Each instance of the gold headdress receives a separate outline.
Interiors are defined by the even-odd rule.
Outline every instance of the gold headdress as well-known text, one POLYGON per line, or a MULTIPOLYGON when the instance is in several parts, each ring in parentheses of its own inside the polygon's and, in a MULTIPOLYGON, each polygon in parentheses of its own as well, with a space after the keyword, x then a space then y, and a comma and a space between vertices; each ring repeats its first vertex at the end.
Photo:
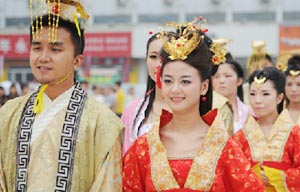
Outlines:
POLYGON ((226 60, 226 56, 225 58, 227 51, 227 44, 230 40, 222 38, 218 38, 220 39, 214 39, 212 45, 211 44, 210 49, 214 54, 212 58, 213 63, 217 64, 224 63, 226 60))
POLYGON ((38 29, 42 29, 42 16, 48 14, 49 22, 48 20, 48 25, 51 30, 49 33, 49 41, 54 42, 56 41, 57 30, 59 23, 59 18, 64 18, 62 19, 68 20, 72 22, 76 25, 78 31, 78 35, 81 36, 81 30, 79 22, 80 18, 81 21, 86 20, 90 17, 89 16, 80 2, 80 0, 30 0, 30 10, 31 20, 32 36, 40 34, 38 29), (33 24, 34 16, 33 4, 35 4, 35 16, 36 22, 33 24), (53 14, 52 20, 50 15, 53 14))
MULTIPOLYGON (((202 29, 200 21, 207 22, 201 17, 196 18, 191 22, 186 22, 182 24, 178 24, 173 22, 167 22, 167 27, 174 27, 178 32, 179 30, 179 35, 175 37, 174 35, 169 35, 172 33, 165 31, 161 31, 163 32, 158 33, 158 38, 162 41, 163 45, 163 49, 169 54, 169 59, 174 60, 185 60, 192 51, 196 49, 201 41, 204 37, 204 33, 208 30, 203 28, 202 29)), ((213 43, 209 49, 214 53, 212 61, 215 64, 219 64, 225 57, 226 52, 221 51, 219 46, 213 43)))
POLYGON ((249 76, 251 72, 252 74, 253 68, 254 70, 257 69, 262 68, 265 64, 266 54, 267 56, 266 43, 263 41, 253 41, 251 45, 252 49, 252 55, 248 58, 248 62, 246 68, 249 76))
MULTIPOLYGON (((297 54, 300 55, 300 49, 296 49, 294 50, 284 51, 279 53, 277 61, 277 63, 276 67, 280 70, 284 72, 288 69, 288 61, 292 56, 297 54)), ((298 72, 296 71, 297 73, 292 72, 294 70, 291 70, 290 73, 292 76, 296 76, 299 74, 297 74, 298 72)))
POLYGON ((261 76, 259 79, 256 75, 254 78, 254 82, 258 84, 259 85, 263 84, 263 82, 264 84, 267 79, 265 76, 261 76))

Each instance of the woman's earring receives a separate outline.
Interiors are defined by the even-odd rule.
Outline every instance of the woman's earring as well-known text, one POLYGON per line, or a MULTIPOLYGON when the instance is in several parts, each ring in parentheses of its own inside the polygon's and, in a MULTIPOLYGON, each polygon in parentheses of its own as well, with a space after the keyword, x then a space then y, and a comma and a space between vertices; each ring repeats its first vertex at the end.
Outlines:
POLYGON ((204 96, 202 96, 201 99, 201 101, 205 102, 207 98, 204 96))

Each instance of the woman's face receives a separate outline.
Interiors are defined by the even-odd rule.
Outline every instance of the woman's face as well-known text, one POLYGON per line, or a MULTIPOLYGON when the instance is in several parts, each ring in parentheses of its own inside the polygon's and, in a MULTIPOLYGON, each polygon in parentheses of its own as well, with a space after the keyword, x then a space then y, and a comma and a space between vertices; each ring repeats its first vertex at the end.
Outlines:
POLYGON ((286 81, 285 90, 286 95, 290 102, 291 103, 300 103, 300 75, 296 76, 292 76, 290 75, 286 77, 286 81))
POLYGON ((156 79, 157 67, 161 65, 160 54, 161 49, 162 47, 162 43, 159 39, 155 39, 149 44, 149 48, 148 49, 146 61, 149 75, 150 76, 152 80, 156 82, 156 79))
POLYGON ((212 77, 213 89, 213 90, 227 98, 231 98, 232 96, 236 97, 237 95, 237 87, 241 85, 243 80, 243 79, 238 77, 237 73, 232 69, 231 64, 224 63, 224 64, 219 65, 218 69, 214 76, 212 77))
POLYGON ((173 112, 180 112, 189 113, 195 110, 199 113, 200 95, 205 95, 208 89, 208 80, 201 82, 201 78, 199 75, 198 70, 184 62, 180 60, 178 60, 167 63, 162 73, 162 93, 168 105, 169 105, 173 112))
POLYGON ((252 108, 257 118, 262 118, 266 117, 275 113, 278 114, 277 109, 277 105, 282 101, 283 97, 283 93, 279 94, 277 94, 277 92, 272 81, 268 80, 266 82, 262 84, 257 84, 254 80, 251 84, 249 93, 250 93, 249 97, 249 101, 252 108))

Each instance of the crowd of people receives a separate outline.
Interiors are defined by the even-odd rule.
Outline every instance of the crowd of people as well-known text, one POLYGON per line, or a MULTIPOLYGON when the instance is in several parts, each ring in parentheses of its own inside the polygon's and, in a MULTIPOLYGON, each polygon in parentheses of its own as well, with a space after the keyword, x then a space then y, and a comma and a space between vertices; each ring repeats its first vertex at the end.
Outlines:
MULTIPOLYGON (((120 113, 128 103, 137 98, 136 89, 134 86, 129 86, 127 89, 123 88, 120 81, 118 81, 113 85, 107 85, 93 84, 86 81, 80 81, 81 85, 88 94, 99 102, 105 105, 117 114, 120 113), (117 110, 117 105, 118 107, 119 112, 117 110)), ((32 92, 38 87, 38 83, 34 82, 20 83, 19 82, 13 83, 7 80, 4 86, 0 83, 0 108, 10 99, 20 96, 26 95, 27 93, 32 92)))
MULTIPOLYGON (((145 94, 142 98, 131 97, 127 102, 120 82, 116 82, 113 96, 105 97, 97 85, 90 87, 87 82, 76 81, 75 72, 82 64, 84 47, 84 29, 78 20, 86 20, 89 16, 79 1, 68 1, 60 0, 56 1, 47 1, 47 14, 32 16, 30 31, 30 65, 33 74, 39 85, 35 90, 18 95, 13 84, 9 96, 2 94, 1 98, 5 103, 0 109, 0 191, 117 191, 131 192, 160 191, 185 191, 238 192, 265 191, 269 192, 300 191, 300 60, 300 55, 291 55, 287 62, 275 65, 265 49, 265 44, 261 42, 253 42, 253 53, 249 58, 246 78, 242 68, 224 44, 210 38, 203 27, 203 17, 197 18, 190 22, 182 23, 168 23, 168 27, 173 27, 174 31, 161 31, 151 36, 147 43, 146 61, 148 70, 148 76, 145 94)), ((44 13, 38 10, 36 14, 44 13)), ((0 86, 0 93, 4 92, 0 86)))

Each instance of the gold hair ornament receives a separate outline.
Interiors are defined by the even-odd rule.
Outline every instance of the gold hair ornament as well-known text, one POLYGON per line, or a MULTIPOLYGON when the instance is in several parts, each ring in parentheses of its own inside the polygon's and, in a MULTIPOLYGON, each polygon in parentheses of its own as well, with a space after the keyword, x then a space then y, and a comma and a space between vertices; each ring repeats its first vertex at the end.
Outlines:
POLYGON ((261 68, 265 65, 265 61, 267 53, 266 46, 266 45, 265 41, 256 41, 258 40, 251 42, 252 52, 252 53, 250 57, 248 58, 246 67, 248 75, 250 74, 248 73, 252 73, 253 70, 261 68))
POLYGON ((289 57, 290 59, 293 55, 300 54, 300 49, 292 49, 294 50, 289 50, 280 52, 278 55, 277 59, 277 63, 276 67, 280 70, 284 72, 288 69, 288 63, 289 57))
POLYGON ((255 76, 254 78, 254 82, 259 85, 260 85, 264 83, 266 83, 264 82, 268 79, 265 77, 261 77, 259 78, 255 76))
POLYGON ((170 38, 170 33, 165 31, 159 33, 157 37, 161 40, 163 44, 163 48, 169 55, 169 59, 174 60, 185 60, 190 53, 195 49, 196 49, 200 42, 204 37, 204 36, 199 34, 202 32, 203 33, 207 32, 207 30, 202 28, 199 22, 199 20, 206 22, 206 21, 202 19, 202 17, 198 18, 196 18, 191 22, 186 22, 182 24, 178 24, 173 22, 167 22, 166 26, 171 27, 173 27, 180 32, 178 37, 172 36, 170 38))
POLYGON ((284 72, 287 70, 288 66, 287 65, 280 62, 278 62, 276 68, 281 71, 284 72))
POLYGON ((255 55, 265 54, 267 53, 266 49, 266 45, 265 41, 253 41, 251 45, 252 49, 252 54, 255 55))
POLYGON ((299 70, 295 71, 296 70, 290 70, 289 72, 293 77, 294 75, 294 77, 299 75, 300 73, 300 71, 299 70))
POLYGON ((219 65, 220 63, 224 63, 226 60, 226 56, 225 58, 227 51, 226 47, 221 44, 217 42, 214 42, 214 40, 209 49, 213 52, 212 61, 215 65, 219 65))
POLYGON ((213 43, 210 47, 210 50, 215 54, 212 57, 212 62, 216 65, 226 62, 227 44, 233 40, 223 38, 213 39, 213 43))

